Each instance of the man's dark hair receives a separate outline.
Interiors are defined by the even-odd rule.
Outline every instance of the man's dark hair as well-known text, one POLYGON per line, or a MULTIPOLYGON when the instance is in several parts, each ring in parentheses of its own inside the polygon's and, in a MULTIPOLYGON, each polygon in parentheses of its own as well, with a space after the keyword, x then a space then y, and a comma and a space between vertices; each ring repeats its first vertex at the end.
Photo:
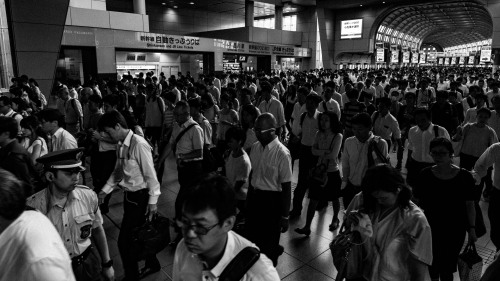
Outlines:
POLYGON ((491 117, 491 111, 487 108, 483 107, 483 108, 478 109, 476 113, 478 115, 482 113, 484 113, 488 115, 488 117, 491 117))
POLYGON ((414 117, 415 117, 420 114, 425 114, 428 119, 430 120, 431 118, 431 114, 430 110, 424 107, 419 107, 415 109, 414 113, 414 117))
POLYGON ((190 108, 189 103, 183 100, 176 102, 175 108, 182 108, 186 110, 187 110, 188 113, 190 108))
POLYGON ((14 220, 22 214, 25 209, 26 204, 25 189, 22 182, 16 178, 13 174, 5 170, 0 169, 0 182, 3 182, 0 186, 0 217, 1 217, 7 220, 14 220))
POLYGON ((12 117, 0 116, 0 134, 4 134, 2 133, 7 132, 9 133, 9 139, 13 139, 17 136, 19 132, 19 128, 17 120, 16 120, 12 117))
POLYGON ((208 210, 214 211, 219 221, 219 225, 222 225, 226 219, 236 214, 236 206, 237 202, 234 189, 227 178, 217 175, 212 175, 203 179, 199 185, 193 188, 183 205, 183 212, 195 214, 208 210))
POLYGON ((90 95, 89 100, 89 102, 93 102, 93 103, 97 104, 97 105, 100 109, 103 105, 103 99, 98 95, 90 95))
POLYGON ((383 105, 389 108, 390 108, 391 104, 391 99, 390 99, 387 97, 383 97, 379 98, 379 99, 377 103, 380 105, 382 104, 383 105))
POLYGON ((358 99, 359 97, 359 92, 358 90, 353 88, 354 89, 349 90, 346 94, 349 99, 358 99))
POLYGON ((272 87, 270 83, 266 81, 262 81, 260 84, 260 85, 262 92, 269 92, 269 94, 272 90, 272 87))
POLYGON ((11 106, 12 104, 12 102, 10 98, 6 96, 0 96, 0 102, 2 102, 4 106, 11 106))
POLYGON ((201 108, 201 101, 198 99, 195 98, 188 100, 188 104, 190 108, 202 109, 201 108))
POLYGON ((39 114, 39 116, 38 116, 41 121, 43 120, 47 122, 52 122, 57 121, 59 127, 63 127, 64 123, 64 117, 60 112, 58 109, 43 109, 39 114))
POLYGON ((355 115, 351 120, 351 124, 354 125, 361 125, 367 128, 371 128, 372 126, 372 120, 369 114, 365 112, 363 112, 355 115))
POLYGON ((225 136, 226 141, 233 139, 235 140, 242 145, 245 143, 246 139, 246 132, 242 129, 238 127, 231 127, 226 131, 225 136))
POLYGON ((117 95, 111 94, 103 97, 102 102, 105 103, 106 103, 113 107, 116 106, 118 106, 120 99, 117 95))
POLYGON ((114 128, 118 123, 123 129, 128 129, 127 123, 123 115, 119 112, 115 110, 105 113, 99 120, 98 125, 99 131, 104 131, 104 128, 108 127, 109 128, 114 128))

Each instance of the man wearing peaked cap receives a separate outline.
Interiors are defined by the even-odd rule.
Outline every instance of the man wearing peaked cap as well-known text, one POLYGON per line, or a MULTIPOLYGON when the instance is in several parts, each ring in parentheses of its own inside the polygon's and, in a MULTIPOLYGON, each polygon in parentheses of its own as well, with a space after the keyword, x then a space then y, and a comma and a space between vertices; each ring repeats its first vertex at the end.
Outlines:
POLYGON ((114 280, 113 262, 110 257, 106 238, 102 224, 103 220, 100 212, 96 193, 86 186, 78 185, 80 172, 85 170, 80 159, 82 148, 70 149, 53 152, 41 157, 36 161, 44 165, 44 176, 49 186, 27 199, 27 205, 36 209, 46 215, 56 228, 72 260, 72 267, 77 281, 90 280, 101 280, 103 275, 106 280, 114 280), (97 248, 101 259, 98 258, 93 246, 97 248), (95 244, 94 246, 90 237, 94 237, 95 244), (100 262, 102 260, 102 271, 100 262))

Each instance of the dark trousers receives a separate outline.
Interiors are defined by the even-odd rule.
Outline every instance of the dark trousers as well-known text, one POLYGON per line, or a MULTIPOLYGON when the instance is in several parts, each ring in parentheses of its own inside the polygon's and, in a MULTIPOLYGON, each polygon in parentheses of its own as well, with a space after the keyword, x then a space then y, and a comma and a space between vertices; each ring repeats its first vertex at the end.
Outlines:
POLYGON ((490 198, 488 212, 488 217, 490 221, 490 237, 493 243, 498 251, 500 248, 500 190, 495 187, 493 187, 490 193, 490 198))
POLYGON ((348 182, 345 188, 341 192, 343 200, 344 209, 348 209, 347 208, 354 197, 357 194, 361 191, 361 186, 356 186, 349 182, 348 182))
MULTIPOLYGON (((134 253, 130 251, 130 245, 132 241, 132 231, 133 229, 142 225, 146 222, 146 212, 149 198, 148 189, 143 189, 135 192, 124 192, 124 199, 123 203, 124 209, 124 213, 118 240, 118 246, 124 269, 127 280, 139 280, 138 261, 134 253)), ((156 255, 152 255, 146 258, 146 267, 159 267, 160 265, 156 255)))
POLYGON ((408 137, 408 133, 406 131, 406 133, 401 135, 401 143, 402 145, 397 147, 397 162, 398 164, 402 164, 402 162, 404 151, 405 143, 408 137))
POLYGON ((150 139, 150 141, 154 149, 155 146, 159 145, 160 140, 161 136, 161 132, 162 128, 160 127, 147 127, 145 131, 145 137, 150 139))
MULTIPOLYGON (((117 156, 116 151, 112 150, 113 151, 106 151, 102 152, 96 151, 92 153, 91 158, 91 162, 90 169, 94 191, 98 194, 102 189, 107 181, 114 170, 115 165, 117 156)), ((109 193, 105 198, 103 204, 108 205, 112 193, 109 193)))
POLYGON ((293 202, 293 212, 300 213, 302 209, 302 205, 303 199, 307 190, 309 186, 308 182, 310 169, 316 165, 317 161, 317 157, 312 154, 311 146, 306 146, 301 144, 300 148, 299 157, 299 167, 298 182, 296 187, 294 191, 293 202))
POLYGON ((96 281, 103 280, 101 273, 102 269, 101 268, 101 261, 95 248, 91 246, 90 252, 86 259, 82 263, 78 265, 72 265, 73 272, 77 281, 96 281))
POLYGON ((407 183, 414 189, 418 180, 418 177, 421 171, 425 168, 434 165, 434 163, 422 162, 417 161, 413 159, 410 157, 407 161, 407 166, 406 164, 407 172, 407 183))
POLYGON ((203 174, 203 168, 202 161, 193 161, 191 162, 183 162, 178 165, 178 178, 180 187, 175 204, 175 213, 176 218, 180 218, 182 211, 182 207, 186 197, 189 193, 191 189, 199 183, 202 178, 203 174))
POLYGON ((249 192, 247 199, 247 209, 246 232, 248 236, 247 238, 258 246, 261 252, 265 254, 273 263, 276 267, 278 258, 281 253, 279 243, 281 232, 281 220, 282 196, 281 192, 271 191, 254 190, 249 192))

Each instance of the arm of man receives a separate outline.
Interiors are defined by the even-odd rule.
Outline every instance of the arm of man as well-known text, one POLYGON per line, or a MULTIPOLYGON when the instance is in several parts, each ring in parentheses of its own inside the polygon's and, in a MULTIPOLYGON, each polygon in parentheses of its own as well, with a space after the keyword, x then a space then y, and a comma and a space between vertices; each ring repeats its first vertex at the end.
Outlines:
POLYGON ((117 159, 114 170, 113 171, 101 191, 98 195, 99 199, 99 205, 103 203, 102 202, 105 196, 113 191, 117 184, 117 183, 121 181, 122 173, 122 167, 121 167, 119 159, 117 159))
POLYGON ((282 216, 281 225, 281 232, 283 233, 287 231, 289 226, 289 214, 291 198, 291 182, 286 182, 281 184, 282 192, 281 190, 282 203, 281 218, 282 216))
POLYGON ((413 281, 431 281, 428 268, 428 265, 412 257, 411 256, 408 260, 409 266, 409 270, 411 278, 410 280, 413 281))
POLYGON ((346 185, 349 180, 350 170, 350 165, 349 160, 350 156, 349 155, 349 151, 347 148, 347 139, 345 143, 344 142, 344 147, 341 159, 342 163, 342 175, 343 173, 342 182, 342 189, 345 188, 346 185))
POLYGON ((157 208, 156 204, 161 193, 160 190, 160 185, 158 181, 152 155, 150 146, 146 143, 138 142, 133 153, 137 160, 139 166, 141 170, 142 175, 149 191, 148 209, 147 210, 146 215, 149 215, 149 220, 151 220, 153 216, 156 212, 157 208))
POLYGON ((71 268, 71 262, 56 258, 52 257, 46 257, 38 260, 30 266, 29 271, 26 275, 27 280, 50 281, 74 281, 75 279, 73 272, 71 268))
POLYGON ((495 155, 499 153, 499 146, 495 145, 493 145, 488 148, 483 153, 476 162, 474 166, 473 172, 477 173, 480 178, 486 176, 488 168, 492 166, 495 162, 495 155))
MULTIPOLYGON (((97 249, 100 255, 102 263, 105 263, 111 260, 111 259, 108 246, 107 241, 104 230, 102 226, 102 225, 97 226, 99 227, 93 228, 93 236, 95 243, 97 249)), ((102 271, 103 275, 105 276, 107 280, 113 280, 114 276, 114 270, 112 266, 111 267, 105 268, 103 266, 102 271)))

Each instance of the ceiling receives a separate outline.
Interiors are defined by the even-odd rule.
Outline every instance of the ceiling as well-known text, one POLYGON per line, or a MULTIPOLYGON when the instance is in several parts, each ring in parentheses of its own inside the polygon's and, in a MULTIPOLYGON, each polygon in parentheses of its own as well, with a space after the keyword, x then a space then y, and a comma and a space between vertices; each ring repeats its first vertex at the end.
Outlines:
MULTIPOLYGON (((174 6, 180 9, 191 9, 202 10, 211 12, 235 14, 245 16, 245 0, 147 0, 148 3, 159 4, 168 7, 173 8, 174 6)), ((295 13, 303 10, 302 5, 308 4, 310 2, 316 2, 311 0, 274 1, 264 0, 265 2, 254 2, 254 17, 263 17, 275 15, 275 2, 283 3, 283 13, 295 13), (265 3, 267 2, 271 2, 273 3, 265 3)))
POLYGON ((453 46, 481 41, 491 38, 492 34, 492 20, 490 15, 483 5, 470 1, 459 1, 455 2, 416 5, 399 7, 394 10, 383 20, 381 24, 394 30, 408 34, 418 38, 423 38, 423 43, 428 44, 436 44, 444 48, 453 46))

